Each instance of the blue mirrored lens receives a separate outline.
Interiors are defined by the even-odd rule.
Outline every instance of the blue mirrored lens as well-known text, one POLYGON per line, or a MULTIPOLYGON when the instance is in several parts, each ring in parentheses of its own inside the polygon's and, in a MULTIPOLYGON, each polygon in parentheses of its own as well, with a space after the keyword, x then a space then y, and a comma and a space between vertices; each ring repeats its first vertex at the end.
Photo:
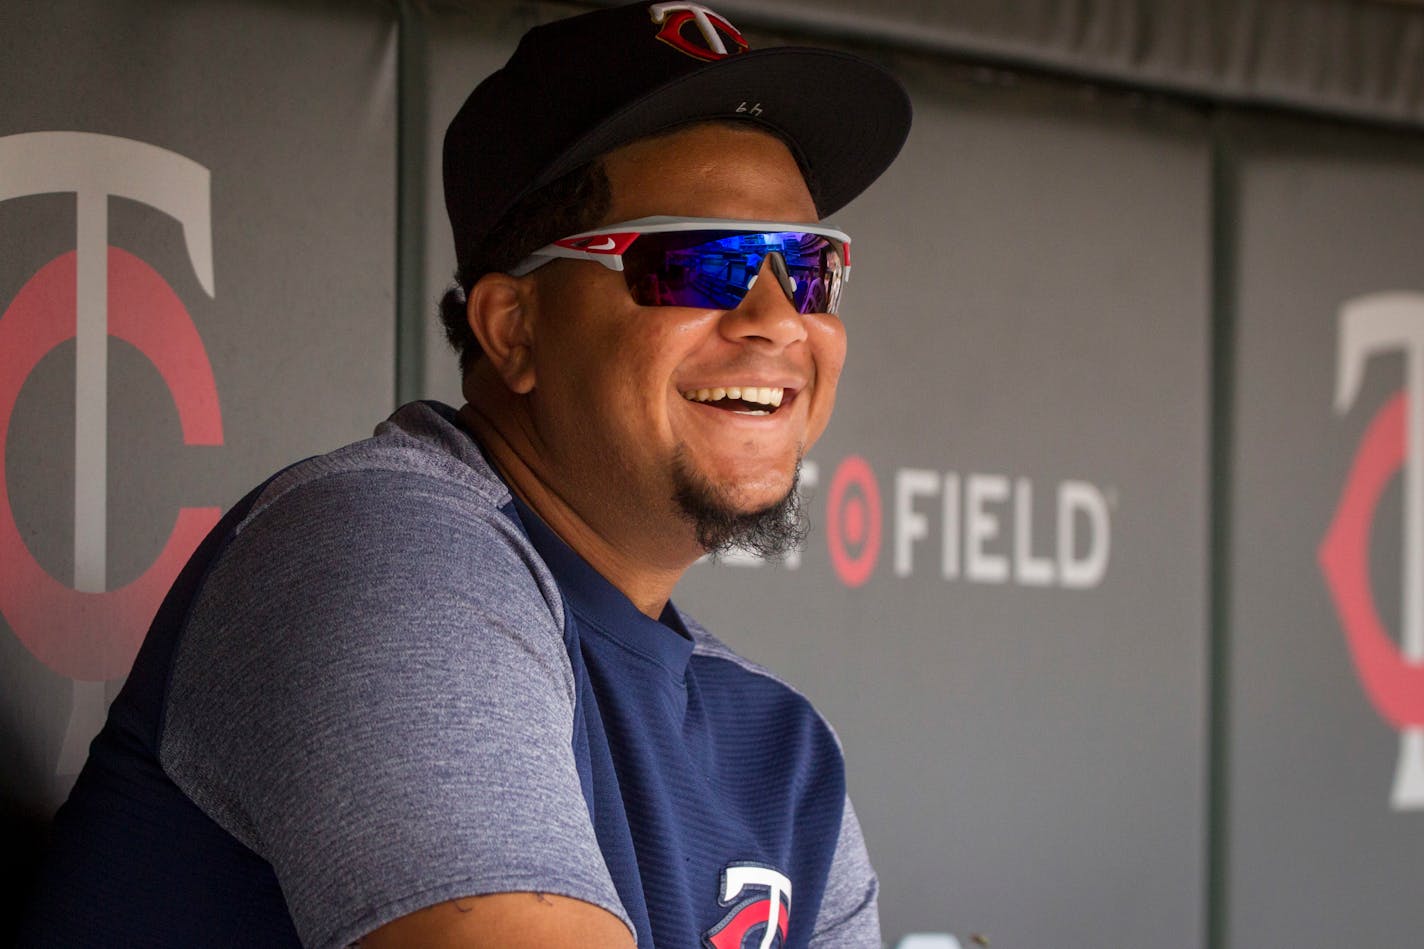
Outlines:
POLYGON ((837 312, 843 269, 840 249, 824 236, 802 232, 760 232, 693 231, 641 235, 623 256, 625 274, 636 303, 647 306, 667 305, 730 310, 739 305, 770 254, 779 256, 770 269, 799 313, 837 312))

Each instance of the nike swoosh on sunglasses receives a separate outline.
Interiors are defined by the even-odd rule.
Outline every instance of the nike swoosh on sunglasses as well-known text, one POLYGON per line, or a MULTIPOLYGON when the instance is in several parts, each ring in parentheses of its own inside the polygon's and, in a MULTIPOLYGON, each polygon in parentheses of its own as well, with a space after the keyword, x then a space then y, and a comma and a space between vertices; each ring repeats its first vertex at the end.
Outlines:
POLYGON ((606 226, 558 240, 534 252, 509 272, 520 277, 555 259, 593 260, 623 274, 634 300, 642 306, 676 306, 729 310, 740 304, 766 263, 798 313, 837 313, 842 288, 850 275, 849 235, 833 227, 816 224, 654 216, 606 226))

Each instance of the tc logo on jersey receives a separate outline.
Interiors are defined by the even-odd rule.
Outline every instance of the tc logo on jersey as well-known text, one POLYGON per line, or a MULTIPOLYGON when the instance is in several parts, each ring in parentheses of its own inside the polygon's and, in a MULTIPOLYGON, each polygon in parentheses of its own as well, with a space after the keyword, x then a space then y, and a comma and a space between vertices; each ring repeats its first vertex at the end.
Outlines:
POLYGON ((772 949, 785 945, 791 901, 791 882, 785 875, 770 867, 750 862, 738 862, 727 866, 722 872, 719 904, 729 908, 721 921, 702 935, 705 949, 772 949))
POLYGON ((749 45, 740 33, 728 20, 707 7, 697 3, 668 2, 655 4, 649 9, 653 22, 662 26, 656 37, 683 53, 701 60, 714 61, 749 50, 749 45), (690 23, 696 26, 691 37, 684 28, 690 23), (724 36, 732 42, 732 50, 728 48, 724 36))

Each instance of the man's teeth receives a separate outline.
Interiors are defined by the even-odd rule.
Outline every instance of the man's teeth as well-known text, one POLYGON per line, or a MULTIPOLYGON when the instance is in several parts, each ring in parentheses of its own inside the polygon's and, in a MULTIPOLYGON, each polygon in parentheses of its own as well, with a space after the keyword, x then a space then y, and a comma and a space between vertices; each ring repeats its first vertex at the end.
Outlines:
POLYGON ((715 402, 728 399, 773 406, 780 406, 784 396, 784 389, 780 387, 731 386, 688 390, 682 394, 686 400, 698 402, 715 402))

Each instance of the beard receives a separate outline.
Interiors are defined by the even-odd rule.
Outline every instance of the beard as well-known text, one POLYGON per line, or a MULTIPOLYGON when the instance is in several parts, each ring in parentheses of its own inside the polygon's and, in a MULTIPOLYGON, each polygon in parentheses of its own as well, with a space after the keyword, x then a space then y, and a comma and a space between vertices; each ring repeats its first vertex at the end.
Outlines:
POLYGON ((780 560, 803 543, 808 531, 808 524, 803 512, 798 487, 802 460, 798 456, 790 488, 781 499, 760 509, 745 511, 735 504, 728 489, 712 483, 688 464, 685 454, 680 450, 674 460, 673 475, 675 488, 674 499, 684 517, 694 528, 697 542, 704 551, 715 556, 735 549, 742 550, 766 560, 780 560))

